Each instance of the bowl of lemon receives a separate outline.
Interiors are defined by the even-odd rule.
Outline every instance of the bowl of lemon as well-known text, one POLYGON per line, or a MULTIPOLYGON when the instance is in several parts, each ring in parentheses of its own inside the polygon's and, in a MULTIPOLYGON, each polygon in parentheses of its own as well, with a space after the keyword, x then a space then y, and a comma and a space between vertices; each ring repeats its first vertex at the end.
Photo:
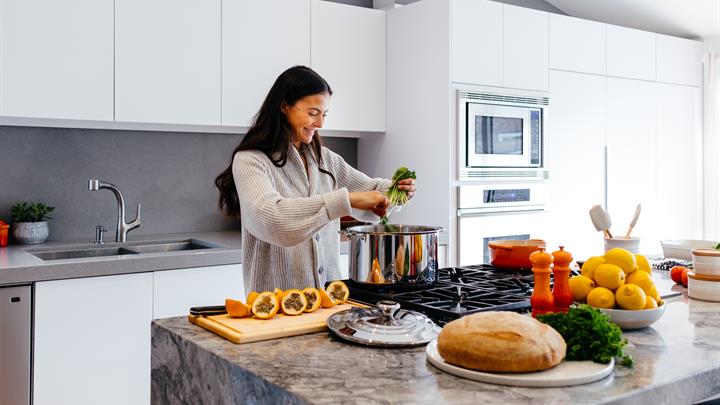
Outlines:
POLYGON ((652 277, 652 267, 645 256, 633 253, 621 248, 615 248, 608 251, 602 256, 593 256, 583 263, 580 275, 572 277, 569 282, 572 293, 575 301, 582 302, 599 309, 608 315, 614 323, 624 330, 637 329, 649 326, 661 318, 665 310, 666 305, 661 299, 652 277))

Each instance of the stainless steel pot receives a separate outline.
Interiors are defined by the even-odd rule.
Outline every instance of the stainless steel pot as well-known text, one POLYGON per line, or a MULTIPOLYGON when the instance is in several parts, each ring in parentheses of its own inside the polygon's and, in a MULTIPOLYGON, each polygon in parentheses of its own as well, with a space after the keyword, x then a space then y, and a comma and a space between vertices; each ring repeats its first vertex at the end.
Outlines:
POLYGON ((409 285, 424 284, 433 284, 437 279, 438 257, 438 243, 439 233, 444 229, 439 227, 408 225, 380 225, 372 225, 354 226, 340 232, 348 237, 350 241, 349 276, 355 282, 378 285, 401 284, 409 285))

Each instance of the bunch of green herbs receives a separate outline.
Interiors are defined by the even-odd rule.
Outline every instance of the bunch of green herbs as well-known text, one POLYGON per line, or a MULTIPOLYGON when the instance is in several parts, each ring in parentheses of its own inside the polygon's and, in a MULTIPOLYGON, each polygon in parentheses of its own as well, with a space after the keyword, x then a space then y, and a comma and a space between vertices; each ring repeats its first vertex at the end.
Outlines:
POLYGON ((572 305, 567 313, 553 313, 536 316, 538 320, 551 326, 561 334, 567 345, 566 360, 591 360, 595 362, 607 364, 614 358, 618 358, 621 365, 629 367, 633 365, 633 360, 631 356, 623 352, 623 347, 627 344, 627 340, 622 337, 621 329, 603 312, 586 304, 572 305))
MULTIPOLYGON (((406 167, 400 167, 395 172, 393 176, 391 185, 385 194, 388 197, 390 206, 400 206, 406 204, 409 200, 407 195, 407 191, 398 189, 398 185, 401 180, 410 179, 416 179, 416 175, 415 172, 410 170, 406 167)), ((396 228, 388 222, 387 215, 382 217, 382 222, 389 231, 395 232, 396 228)))

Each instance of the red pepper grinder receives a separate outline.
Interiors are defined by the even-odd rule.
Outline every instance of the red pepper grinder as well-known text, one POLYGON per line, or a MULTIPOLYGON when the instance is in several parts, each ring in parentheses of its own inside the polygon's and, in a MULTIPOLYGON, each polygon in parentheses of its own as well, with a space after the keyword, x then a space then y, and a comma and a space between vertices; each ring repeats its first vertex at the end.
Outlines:
POLYGON ((534 288, 530 300, 532 308, 532 316, 554 312, 555 309, 554 300, 550 287, 550 276, 551 272, 550 267, 553 262, 553 256, 545 251, 543 246, 540 250, 533 252, 529 257, 532 264, 532 271, 534 275, 534 288))
POLYGON ((553 269, 554 281, 553 291, 552 292, 556 309, 563 312, 567 312, 573 301, 573 296, 569 284, 570 263, 572 262, 573 258, 571 253, 564 250, 564 246, 559 246, 559 250, 552 253, 554 261, 553 269))

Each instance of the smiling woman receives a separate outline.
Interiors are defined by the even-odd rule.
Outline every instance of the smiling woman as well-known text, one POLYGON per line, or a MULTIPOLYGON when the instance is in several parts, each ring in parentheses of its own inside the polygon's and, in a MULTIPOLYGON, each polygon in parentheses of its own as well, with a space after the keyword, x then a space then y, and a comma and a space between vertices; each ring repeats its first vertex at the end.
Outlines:
MULTIPOLYGON (((328 83, 311 68, 296 65, 282 73, 275 81, 246 135, 233 153, 229 166, 216 178, 215 183, 220 192, 219 206, 229 216, 241 218, 245 291, 269 291, 275 289, 302 289, 309 286, 324 288, 325 282, 340 278, 338 267, 340 217, 348 215, 369 221, 375 221, 386 212, 388 200, 385 194, 391 180, 369 177, 346 163, 342 157, 323 146, 318 130, 322 128, 331 100, 332 91, 328 83)), ((412 196, 415 190, 414 180, 408 179, 398 186, 412 196)))

